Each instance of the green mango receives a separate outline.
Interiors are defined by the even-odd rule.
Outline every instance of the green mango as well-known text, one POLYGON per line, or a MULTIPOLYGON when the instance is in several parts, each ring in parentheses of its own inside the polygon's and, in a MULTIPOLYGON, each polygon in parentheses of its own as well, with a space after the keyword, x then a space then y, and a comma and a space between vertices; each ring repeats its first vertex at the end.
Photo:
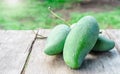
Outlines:
POLYGON ((55 55, 61 53, 63 50, 64 44, 67 36, 70 30, 70 27, 66 25, 62 24, 60 25, 59 25, 54 28, 53 29, 49 35, 47 39, 47 41, 44 51, 47 55, 55 55))
MULTIPOLYGON (((100 34, 95 45, 92 50, 92 51, 97 52, 103 52, 111 50, 113 47, 114 49, 115 43, 114 41, 107 38, 101 35, 100 34)), ((75 27, 77 24, 78 23, 75 23, 71 25, 71 29, 75 27)))
POLYGON ((95 18, 91 16, 86 16, 82 18, 81 17, 80 21, 78 21, 77 25, 72 28, 67 37, 65 43, 63 51, 63 57, 65 62, 69 67, 74 68, 75 68, 75 69, 80 67, 85 57, 91 50, 94 46, 98 38, 99 32, 99 27, 97 22, 95 18))
POLYGON ((95 45, 92 50, 93 51, 99 52, 103 52, 108 51, 114 48, 115 44, 115 42, 114 41, 102 36, 103 35, 99 35, 99 36, 95 45))

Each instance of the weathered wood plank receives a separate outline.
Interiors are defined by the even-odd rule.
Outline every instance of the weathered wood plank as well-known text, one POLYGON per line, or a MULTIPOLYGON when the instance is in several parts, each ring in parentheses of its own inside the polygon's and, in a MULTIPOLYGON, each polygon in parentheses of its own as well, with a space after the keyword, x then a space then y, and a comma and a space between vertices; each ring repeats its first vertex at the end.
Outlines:
POLYGON ((116 44, 115 45, 115 46, 119 52, 120 54, 120 30, 116 29, 108 29, 107 31, 106 29, 106 33, 110 36, 109 37, 114 40, 116 44))
POLYGON ((30 46, 32 41, 34 40, 35 34, 34 35, 32 31, 21 31, 11 30, 3 31, 5 30, 0 30, 0 74, 20 74, 21 71, 25 62, 28 52, 30 46))
MULTIPOLYGON (((120 69, 120 57, 118 53, 115 48, 108 52, 104 53, 92 53, 88 54, 83 63, 81 67, 79 68, 81 69, 75 70, 71 69, 67 66, 66 65, 63 60, 62 55, 63 54, 54 56, 49 56, 45 54, 44 54, 43 50, 45 46, 46 42, 46 39, 40 39, 38 40, 37 40, 33 47, 33 53, 32 51, 31 56, 30 58, 27 66, 25 70, 25 74, 120 74, 119 67, 120 69)), ((49 32, 48 30, 40 30, 40 33, 39 34, 45 35, 45 36, 50 33, 49 32)), ((105 34, 104 30, 103 33, 104 34, 105 34)))

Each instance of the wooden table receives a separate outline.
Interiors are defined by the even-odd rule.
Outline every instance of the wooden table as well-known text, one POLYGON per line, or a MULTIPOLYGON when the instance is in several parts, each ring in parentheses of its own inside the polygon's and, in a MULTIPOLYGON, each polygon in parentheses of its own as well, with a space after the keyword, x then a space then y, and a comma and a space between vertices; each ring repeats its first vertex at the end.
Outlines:
MULTIPOLYGON (((34 33, 30 30, 19 30, 21 31, 13 30, 0 30, 0 74, 120 74, 120 44, 120 30, 116 29, 106 29, 108 30, 103 30, 102 33, 105 36, 115 41, 116 45, 111 51, 104 53, 89 53, 82 64, 82 65, 79 69, 75 70, 69 68, 64 62, 62 56, 62 54, 54 56, 49 56, 45 54, 44 54, 43 50, 46 43, 46 39, 38 39, 34 33)), ((38 33, 44 36, 48 36, 48 35, 51 30, 45 29, 40 29, 38 33)))

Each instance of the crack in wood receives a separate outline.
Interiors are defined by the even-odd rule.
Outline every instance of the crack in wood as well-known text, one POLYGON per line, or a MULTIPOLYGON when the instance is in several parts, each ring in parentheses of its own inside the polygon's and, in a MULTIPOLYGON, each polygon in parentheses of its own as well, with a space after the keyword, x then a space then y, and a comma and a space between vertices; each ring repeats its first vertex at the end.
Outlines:
POLYGON ((28 54, 23 67, 21 72, 19 73, 21 74, 25 74, 25 69, 28 63, 30 56, 30 55, 32 51, 33 46, 37 38, 37 37, 39 30, 37 30, 37 34, 36 32, 35 37, 32 42, 29 49, 28 54))

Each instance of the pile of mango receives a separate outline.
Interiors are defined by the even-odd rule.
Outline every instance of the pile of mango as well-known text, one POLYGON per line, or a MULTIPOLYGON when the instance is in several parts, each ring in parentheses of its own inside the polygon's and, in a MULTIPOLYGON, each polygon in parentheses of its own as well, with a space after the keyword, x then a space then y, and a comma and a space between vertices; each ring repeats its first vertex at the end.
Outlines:
POLYGON ((76 69, 80 67, 87 54, 91 51, 96 52, 105 52, 110 50, 114 48, 115 44, 116 43, 112 40, 108 39, 100 34, 99 27, 99 26, 96 20, 93 16, 85 16, 83 17, 76 23, 70 27, 67 25, 63 24, 59 25, 54 28, 53 29, 47 39, 47 43, 45 47, 44 52, 48 55, 56 55, 63 52, 63 58, 66 64, 71 68, 72 68, 76 69))

